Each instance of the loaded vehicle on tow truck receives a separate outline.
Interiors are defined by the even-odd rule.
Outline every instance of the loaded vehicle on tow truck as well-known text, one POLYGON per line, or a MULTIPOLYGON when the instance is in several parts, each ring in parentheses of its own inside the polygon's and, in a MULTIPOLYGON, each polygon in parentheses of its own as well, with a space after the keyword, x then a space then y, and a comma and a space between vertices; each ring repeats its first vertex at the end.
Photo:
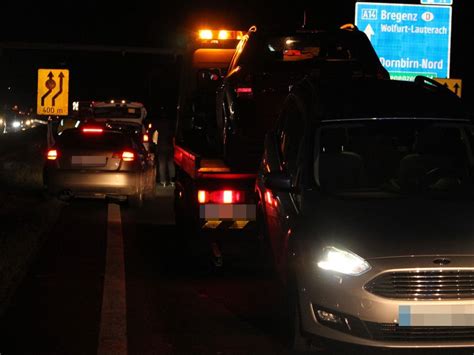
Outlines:
POLYGON ((215 113, 215 93, 222 80, 237 45, 243 34, 241 31, 213 30, 201 30, 194 34, 183 56, 174 151, 174 159, 176 167, 175 188, 175 207, 176 225, 182 229, 181 234, 195 240, 189 241, 204 241, 205 249, 211 252, 216 265, 222 265, 222 255, 227 253, 225 244, 233 239, 230 235, 235 236, 239 243, 244 241, 255 243, 255 234, 256 206, 253 193, 257 171, 248 172, 232 170, 225 164, 217 147, 217 131, 215 113))
POLYGON ((208 238, 199 238, 209 242, 215 260, 221 263, 223 255, 230 254, 232 234, 237 234, 238 246, 243 242, 250 242, 250 249, 246 248, 243 256, 260 249, 261 237, 255 222, 259 198, 255 191, 256 174, 263 147, 265 127, 270 127, 292 85, 309 73, 340 71, 352 76, 373 77, 388 79, 388 74, 381 64, 367 37, 353 25, 346 25, 334 31, 291 30, 281 31, 258 31, 253 25, 245 35, 238 31, 221 31, 204 30, 199 32, 195 40, 191 41, 183 57, 178 108, 174 158, 176 166, 175 212, 177 226, 186 229, 181 233, 198 239, 203 233, 208 238))

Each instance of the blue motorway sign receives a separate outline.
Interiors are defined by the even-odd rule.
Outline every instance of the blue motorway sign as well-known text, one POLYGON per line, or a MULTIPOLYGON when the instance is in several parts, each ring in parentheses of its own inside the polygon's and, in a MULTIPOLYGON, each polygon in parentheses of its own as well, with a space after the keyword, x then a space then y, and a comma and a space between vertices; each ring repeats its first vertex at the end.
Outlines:
POLYGON ((453 0, 421 0, 421 4, 430 5, 451 5, 453 4, 453 0))
POLYGON ((433 78, 449 78, 450 70, 451 26, 452 11, 450 6, 436 6, 375 3, 359 2, 356 6, 356 16, 355 21, 358 28, 366 33, 377 53, 383 65, 389 72, 393 79, 412 80, 418 75, 423 75, 433 78))

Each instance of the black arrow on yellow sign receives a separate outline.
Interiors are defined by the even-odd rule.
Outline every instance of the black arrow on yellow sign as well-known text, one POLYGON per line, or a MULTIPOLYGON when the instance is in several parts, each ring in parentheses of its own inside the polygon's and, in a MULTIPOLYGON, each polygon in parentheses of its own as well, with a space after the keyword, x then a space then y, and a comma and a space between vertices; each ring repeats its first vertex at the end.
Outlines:
POLYGON ((64 76, 62 72, 59 75, 60 81, 60 85, 59 83, 60 88, 58 92, 53 96, 52 101, 52 106, 55 106, 55 102, 57 98, 58 97, 62 94, 63 90, 63 80, 64 76))
POLYGON ((454 85, 454 90, 456 91, 454 91, 457 96, 460 88, 460 87, 457 83, 454 85))
POLYGON ((45 85, 48 90, 41 98, 41 106, 44 106, 44 102, 47 97, 51 94, 52 90, 56 87, 56 83, 53 79, 54 76, 51 71, 48 75, 48 79, 49 78, 45 83, 45 85))

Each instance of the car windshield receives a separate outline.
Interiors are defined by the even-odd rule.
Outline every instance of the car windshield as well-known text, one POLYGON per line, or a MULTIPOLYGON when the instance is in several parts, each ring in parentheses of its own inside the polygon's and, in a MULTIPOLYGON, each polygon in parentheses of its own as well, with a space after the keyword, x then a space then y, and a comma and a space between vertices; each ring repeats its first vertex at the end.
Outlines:
POLYGON ((141 109, 132 107, 95 107, 93 110, 93 117, 98 118, 134 118, 139 119, 142 115, 141 109))
POLYGON ((332 192, 382 190, 388 192, 407 194, 438 191, 443 193, 464 191, 472 189, 473 154, 472 145, 474 137, 474 127, 467 121, 416 119, 375 119, 370 120, 344 121, 326 123, 316 133, 315 178, 323 190, 332 192))

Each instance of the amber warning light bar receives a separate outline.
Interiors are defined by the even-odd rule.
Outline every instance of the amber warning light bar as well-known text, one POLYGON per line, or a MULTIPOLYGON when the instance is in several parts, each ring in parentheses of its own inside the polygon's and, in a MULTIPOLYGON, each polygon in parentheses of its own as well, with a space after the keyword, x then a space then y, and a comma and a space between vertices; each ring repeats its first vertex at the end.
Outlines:
POLYGON ((198 38, 201 40, 240 40, 243 36, 243 31, 227 30, 216 30, 206 29, 202 29, 198 31, 198 38))

